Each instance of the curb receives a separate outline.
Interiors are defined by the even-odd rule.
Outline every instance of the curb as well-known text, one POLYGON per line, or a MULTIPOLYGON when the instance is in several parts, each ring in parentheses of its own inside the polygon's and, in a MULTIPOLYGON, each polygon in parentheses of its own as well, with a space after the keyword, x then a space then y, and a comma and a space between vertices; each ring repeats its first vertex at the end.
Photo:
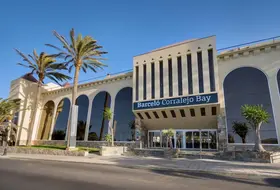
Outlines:
POLYGON ((176 168, 164 167, 160 166, 158 167, 152 166, 134 165, 126 165, 120 164, 122 165, 103 163, 96 163, 79 161, 69 160, 57 160, 53 159, 35 158, 23 158, 11 156, 6 155, 8 156, 0 156, 0 159, 20 160, 31 160, 55 162, 62 162, 87 164, 91 164, 107 166, 111 166, 124 168, 133 169, 141 169, 151 171, 153 170, 173 172, 191 172, 205 174, 225 175, 228 176, 250 176, 254 177, 258 176, 265 177, 280 177, 280 174, 270 175, 259 173, 251 173, 233 172, 208 170, 194 169, 184 169, 176 168))

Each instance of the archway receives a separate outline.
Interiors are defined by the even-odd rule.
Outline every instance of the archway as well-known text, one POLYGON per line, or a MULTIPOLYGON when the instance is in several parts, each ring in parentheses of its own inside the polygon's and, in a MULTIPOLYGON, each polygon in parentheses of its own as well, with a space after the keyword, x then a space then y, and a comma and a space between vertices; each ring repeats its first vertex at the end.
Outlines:
POLYGON ((67 98, 65 98, 61 100, 58 105, 57 110, 55 117, 55 124, 54 129, 52 135, 52 140, 65 140, 65 138, 67 127, 69 114, 70 108, 70 100, 67 98))
POLYGON ((94 141, 103 140, 103 138, 108 132, 108 127, 109 121, 105 120, 103 117, 103 112, 105 108, 106 107, 110 107, 111 103, 111 97, 109 93, 104 91, 100 92, 94 97, 92 104, 91 118, 90 122, 88 138, 89 141, 94 141))
POLYGON ((87 96, 85 95, 80 95, 76 100, 76 105, 78 105, 78 112, 77 129, 76 140, 84 140, 86 126, 87 118, 88 108, 89 104, 89 100, 87 96))
POLYGON ((135 127, 134 123, 135 117, 132 111, 132 88, 130 87, 126 87, 119 91, 117 95, 116 96, 115 103, 114 118, 117 122, 115 137, 116 142, 117 141, 128 141, 135 140, 135 127))
MULTIPOLYGON (((228 74, 224 81, 224 89, 225 105, 227 120, 228 139, 229 143, 242 143, 241 139, 238 135, 233 133, 232 127, 233 121, 239 121, 243 122, 247 121, 242 117, 240 107, 245 104, 254 105, 262 105, 268 112, 271 116, 268 124, 262 124, 261 131, 261 139, 263 144, 277 144, 277 138, 271 103, 270 94, 267 79, 264 73, 256 68, 250 67, 242 67, 234 70, 228 74)), ((255 134, 251 128, 246 138, 246 143, 254 143, 255 134)))
POLYGON ((45 140, 49 139, 50 132, 51 128, 52 120, 54 113, 54 105, 55 105, 53 101, 48 101, 44 106, 42 112, 40 123, 37 135, 37 139, 41 140, 45 140))

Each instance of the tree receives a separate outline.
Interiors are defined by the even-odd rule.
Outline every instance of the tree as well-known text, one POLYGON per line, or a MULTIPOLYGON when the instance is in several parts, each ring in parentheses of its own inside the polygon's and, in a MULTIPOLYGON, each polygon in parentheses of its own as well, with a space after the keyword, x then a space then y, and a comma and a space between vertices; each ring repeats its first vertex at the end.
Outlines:
MULTIPOLYGON (((113 115, 113 114, 110 108, 108 107, 107 106, 104 110, 103 114, 103 118, 106 120, 110 121, 112 119, 113 115)), ((116 121, 114 121, 113 127, 111 126, 110 125, 111 137, 112 140, 109 142, 113 143, 110 145, 114 146, 114 136, 116 127, 115 124, 116 126, 116 121)), ((107 139, 108 137, 108 133, 106 137, 107 139)))
POLYGON ((164 135, 167 139, 167 146, 168 148, 168 143, 171 149, 173 148, 172 138, 174 137, 175 131, 174 130, 170 128, 171 129, 165 130, 167 129, 162 130, 163 137, 164 135))
POLYGON ((6 155, 7 153, 7 149, 9 137, 13 140, 12 141, 16 142, 16 136, 17 126, 11 122, 12 118, 13 118, 14 114, 20 111, 20 101, 8 99, 1 99, 0 97, 0 135, 2 143, 5 147, 3 155, 6 155))
POLYGON ((260 152, 265 151, 261 143, 260 132, 260 130, 262 123, 268 123, 269 121, 270 116, 268 112, 260 105, 245 105, 241 107, 241 110, 242 114, 251 126, 255 131, 255 145, 254 150, 260 152))
POLYGON ((242 143, 246 143, 246 137, 249 131, 249 128, 245 122, 239 122, 235 121, 234 123, 233 121, 233 127, 232 125, 233 133, 234 133, 238 135, 239 135, 242 140, 242 143))
MULTIPOLYGON (((66 38, 55 31, 53 31, 54 36, 61 42, 62 48, 50 44, 46 44, 46 45, 55 49, 59 51, 59 56, 65 59, 65 66, 69 66, 69 72, 71 72, 72 68, 75 67, 74 84, 72 94, 72 107, 74 106, 76 101, 79 75, 81 69, 86 73, 87 69, 93 70, 92 71, 97 73, 97 68, 101 68, 105 66, 100 60, 105 60, 100 57, 108 52, 101 51, 102 47, 98 45, 96 40, 94 40, 91 36, 87 36, 83 37, 80 33, 76 38, 75 34, 74 29, 71 29, 70 34, 70 42, 66 38)), ((71 129, 69 126, 70 124, 68 121, 67 140, 67 148, 69 148, 71 129)))
POLYGON ((52 80, 58 84, 63 81, 71 79, 72 78, 58 71, 67 69, 63 63, 56 63, 56 57, 59 55, 49 55, 44 52, 42 52, 38 55, 35 49, 33 51, 33 55, 28 54, 28 56, 27 56, 21 52, 19 50, 15 49, 18 54, 22 57, 24 62, 28 63, 27 64, 17 63, 20 65, 30 69, 31 70, 31 74, 35 74, 36 75, 38 79, 37 86, 37 91, 36 98, 34 104, 35 106, 31 121, 30 127, 29 128, 27 145, 31 145, 31 141, 34 124, 39 101, 41 92, 41 87, 44 82, 44 80, 46 77, 52 80))

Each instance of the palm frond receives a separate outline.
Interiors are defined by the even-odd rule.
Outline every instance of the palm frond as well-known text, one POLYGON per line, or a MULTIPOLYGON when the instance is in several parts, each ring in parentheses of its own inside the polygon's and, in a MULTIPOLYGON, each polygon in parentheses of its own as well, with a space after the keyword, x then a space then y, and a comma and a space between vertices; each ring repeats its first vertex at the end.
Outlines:
POLYGON ((72 55, 74 56, 75 55, 75 51, 74 53, 66 39, 61 35, 55 31, 53 31, 54 36, 62 43, 64 48, 72 55))
POLYGON ((17 49, 14 50, 23 58, 23 60, 27 62, 31 65, 33 65, 32 61, 29 60, 28 57, 21 52, 17 49))

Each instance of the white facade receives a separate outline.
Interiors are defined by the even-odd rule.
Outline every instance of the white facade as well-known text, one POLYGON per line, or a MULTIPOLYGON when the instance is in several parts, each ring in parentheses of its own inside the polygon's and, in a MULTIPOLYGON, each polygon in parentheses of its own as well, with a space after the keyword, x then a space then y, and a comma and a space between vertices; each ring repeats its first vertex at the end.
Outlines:
MULTIPOLYGON (((230 87, 223 84, 229 74, 234 73, 237 69, 246 67, 255 68, 260 71, 266 76, 268 87, 269 97, 272 102, 267 101, 267 107, 272 109, 272 121, 269 132, 264 131, 264 133, 275 133, 278 146, 280 141, 280 118, 277 114, 280 110, 279 87, 278 83, 280 78, 277 78, 280 65, 280 41, 271 41, 255 45, 251 45, 245 48, 238 48, 218 53, 216 49, 216 36, 211 36, 205 38, 186 41, 161 48, 133 57, 133 72, 126 73, 114 76, 109 76, 102 80, 79 85, 78 90, 78 96, 85 94, 89 101, 86 119, 86 127, 84 137, 84 141, 88 140, 92 108, 92 103, 97 94, 104 91, 108 92, 111 97, 111 102, 110 106, 111 110, 115 110, 116 98, 118 92, 127 87, 133 88, 133 94, 130 111, 133 111, 138 122, 148 131, 159 136, 162 129, 171 128, 177 129, 178 135, 181 135, 181 148, 186 148, 191 145, 187 143, 189 134, 191 133, 192 145, 190 146, 195 146, 194 136, 199 134, 201 139, 206 131, 209 138, 214 131, 217 137, 222 138, 221 134, 223 130, 222 122, 217 119, 227 115, 227 111, 231 108, 227 105, 224 92, 230 87), (209 97, 214 98, 217 94, 217 100, 201 103, 189 104, 185 102, 177 103, 173 102, 175 106, 165 105, 159 107, 153 106, 152 101, 174 101, 170 99, 190 98, 191 97, 197 98, 209 97), (148 106, 142 109, 135 109, 136 104, 146 102, 148 106), (179 60, 181 60, 181 77, 177 75, 180 74, 180 68, 179 60), (210 61, 211 57, 209 51, 212 53, 213 62, 210 61), (192 56, 189 64, 188 56, 192 56), (161 73, 160 64, 162 64, 162 78, 161 73), (201 54, 201 60, 197 57, 201 54), (190 85, 192 85, 192 93, 191 91, 190 85), (146 68, 146 74, 143 73, 146 68)), ((53 87, 44 87, 38 109, 33 132, 33 140, 39 139, 37 134, 39 130, 43 106, 50 101, 54 101, 54 108, 53 113, 56 113, 58 105, 63 98, 67 98, 71 101, 71 91, 72 87, 63 88, 53 87)), ((12 82, 10 94, 10 98, 23 100, 22 108, 34 107, 33 102, 36 92, 36 84, 21 78, 12 82)), ((18 140, 20 144, 24 144, 27 139, 28 128, 30 127, 31 109, 20 112, 18 122, 20 129, 18 133, 18 140)), ((53 117, 49 137, 50 141, 57 117, 53 117)), ((147 133, 148 139, 150 146, 152 141, 149 133, 147 133)), ((250 97, 247 91, 243 96, 250 97)), ((227 133, 222 135, 228 140, 227 133)), ((231 124, 226 122, 228 130, 231 124)), ((178 142, 174 136, 175 145, 178 142)), ((112 126, 112 120, 108 123, 112 126)), ((258 93, 258 97, 262 96, 258 93)), ((231 101, 235 99, 231 97, 231 101)), ((239 115, 236 119, 240 119, 239 115)), ((243 82, 239 84, 242 86, 243 82)))

